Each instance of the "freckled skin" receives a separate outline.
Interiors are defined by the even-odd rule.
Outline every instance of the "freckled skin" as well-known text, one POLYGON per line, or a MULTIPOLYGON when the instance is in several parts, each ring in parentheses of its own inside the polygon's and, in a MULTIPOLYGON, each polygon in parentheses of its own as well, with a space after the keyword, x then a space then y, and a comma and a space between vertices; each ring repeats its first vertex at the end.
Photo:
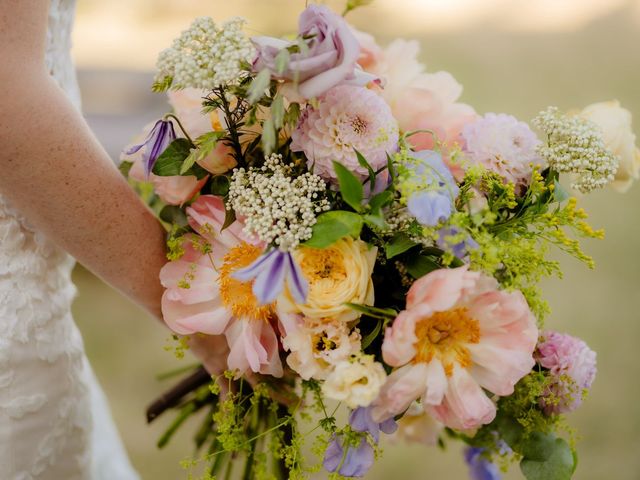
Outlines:
POLYGON ((0 86, 2 90, 2 107, 0 117, 0 192, 28 219, 29 223, 75 257, 80 262, 110 284, 134 300, 155 316, 160 318, 160 300, 162 289, 157 275, 165 262, 164 231, 152 214, 139 200, 95 138, 84 121, 45 70, 44 55, 48 3, 41 0, 0 0, 0 86))

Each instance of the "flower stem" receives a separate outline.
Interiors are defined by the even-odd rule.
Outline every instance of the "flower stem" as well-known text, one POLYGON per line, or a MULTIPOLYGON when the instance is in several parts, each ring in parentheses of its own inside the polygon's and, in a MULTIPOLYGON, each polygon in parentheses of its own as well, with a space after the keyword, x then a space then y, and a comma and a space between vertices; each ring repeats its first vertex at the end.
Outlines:
POLYGON ((171 119, 175 120, 181 130, 185 136, 185 137, 191 144, 195 146, 195 144, 191 137, 189 135, 184 127, 178 117, 173 114, 169 113, 171 114, 166 114, 163 119, 171 119))

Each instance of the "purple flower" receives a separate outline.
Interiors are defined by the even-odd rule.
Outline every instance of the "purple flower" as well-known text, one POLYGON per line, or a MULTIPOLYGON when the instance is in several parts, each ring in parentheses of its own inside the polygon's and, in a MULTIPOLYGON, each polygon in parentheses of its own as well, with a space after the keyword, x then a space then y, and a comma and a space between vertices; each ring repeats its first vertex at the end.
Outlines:
POLYGON ((376 78, 358 69, 357 63, 360 53, 359 43, 344 19, 325 6, 319 5, 310 5, 299 17, 299 38, 306 40, 308 48, 290 54, 288 64, 281 66, 277 58, 281 51, 290 47, 296 46, 298 42, 292 42, 277 38, 261 36, 253 37, 252 41, 257 50, 257 55, 253 63, 254 72, 268 69, 275 78, 296 82, 299 94, 306 99, 318 97, 334 86, 345 83, 356 83, 362 86, 376 78))
POLYGON ((470 250, 473 250, 479 247, 478 243, 470 236, 465 233, 460 239, 461 230, 455 227, 443 227, 438 232, 438 238, 436 241, 437 246, 442 249, 449 251, 459 259, 463 259, 467 257, 470 250))
MULTIPOLYGON (((325 453, 323 465, 328 472, 337 472, 346 477, 363 477, 374 463, 375 455, 373 447, 366 437, 362 437, 357 447, 345 445, 344 440, 337 435, 334 435, 325 453)), ((349 421, 352 429, 357 432, 368 433, 376 444, 379 440, 380 432, 390 434, 396 431, 397 425, 393 418, 389 419, 382 423, 378 423, 373 420, 369 407, 361 407, 352 411, 349 421)))
POLYGON ((128 156, 137 152, 144 147, 145 149, 142 155, 145 172, 146 176, 149 176, 157 159, 176 138, 175 131, 172 122, 161 119, 157 121, 153 128, 142 143, 132 147, 125 152, 128 156))
POLYGON ((496 465, 495 465, 483 456, 484 449, 475 447, 467 447, 464 453, 465 461, 469 467, 470 479, 473 480, 500 480, 501 476, 496 465))
POLYGON ((420 224, 427 226, 435 226, 447 220, 454 211, 454 202, 459 190, 454 178, 439 153, 431 150, 425 150, 411 153, 410 161, 405 165, 410 175, 406 182, 412 190, 407 203, 408 210, 416 218, 420 224))
POLYGON ((238 280, 246 282, 254 279, 253 292, 261 304, 273 303, 283 290, 285 283, 296 302, 304 304, 308 291, 308 283, 297 264, 290 253, 281 251, 277 248, 273 248, 262 255, 249 266, 234 272, 232 276, 238 280))

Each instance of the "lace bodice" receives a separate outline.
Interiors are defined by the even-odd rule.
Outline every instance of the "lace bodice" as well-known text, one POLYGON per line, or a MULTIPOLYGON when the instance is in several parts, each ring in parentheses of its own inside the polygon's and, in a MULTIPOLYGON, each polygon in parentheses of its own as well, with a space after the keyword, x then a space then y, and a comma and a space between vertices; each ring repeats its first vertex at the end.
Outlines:
MULTIPOLYGON (((61 479, 69 480, 126 479, 137 478, 131 469, 111 420, 108 408, 84 354, 83 342, 71 315, 71 304, 76 291, 70 278, 74 260, 53 245, 47 238, 30 227, 27 221, 11 208, 0 192, 0 478, 11 480, 61 479)), ((70 53, 75 0, 51 0, 47 35, 46 60, 49 71, 79 109, 80 97, 70 53)))

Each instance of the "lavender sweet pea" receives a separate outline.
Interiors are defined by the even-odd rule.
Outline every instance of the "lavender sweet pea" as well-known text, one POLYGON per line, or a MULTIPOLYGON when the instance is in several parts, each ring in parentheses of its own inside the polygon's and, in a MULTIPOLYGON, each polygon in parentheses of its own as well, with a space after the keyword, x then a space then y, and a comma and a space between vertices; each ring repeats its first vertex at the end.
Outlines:
POLYGON ((233 273, 233 277, 244 282, 254 280, 253 293, 261 304, 269 304, 276 300, 286 284, 295 301, 299 303, 304 303, 306 299, 308 290, 308 284, 297 264, 290 253, 274 248, 261 256, 249 266, 233 273))
POLYGON ((464 453, 465 460, 469 468, 470 480, 500 480, 501 476, 497 467, 497 466, 482 456, 484 449, 482 448, 468 447, 464 453))
POLYGON ((459 190, 454 178, 438 152, 427 150, 416 152, 412 152, 412 163, 406 166, 411 172, 413 178, 418 178, 421 184, 410 196, 407 203, 408 211, 424 226, 435 226, 449 218, 454 211, 454 202, 459 190))
POLYGON ((290 55, 288 63, 283 69, 279 67, 277 58, 281 51, 297 45, 297 43, 271 37, 261 36, 253 37, 252 41, 258 52, 253 64, 253 68, 256 72, 268 69, 274 78, 290 81, 297 84, 297 94, 306 99, 318 97, 336 85, 347 83, 362 85, 374 80, 375 77, 359 69, 357 63, 360 53, 359 43, 344 19, 323 5, 310 5, 299 17, 299 37, 305 40, 308 47, 290 55))
POLYGON ((143 143, 136 145, 125 151, 126 155, 131 155, 137 152, 144 147, 143 158, 143 164, 147 178, 152 170, 154 165, 158 158, 176 138, 175 130, 171 121, 160 119, 156 123, 145 139, 143 143))
POLYGON ((436 241, 437 246, 444 250, 448 250, 459 259, 464 259, 468 257, 470 250, 473 250, 479 247, 478 243, 469 235, 463 236, 458 240, 461 230, 455 227, 443 227, 438 232, 438 238, 436 241))
MULTIPOLYGON (((345 450, 344 440, 335 434, 325 452, 323 467, 329 472, 336 472, 345 477, 363 477, 374 463, 375 455, 374 449, 370 442, 364 437, 360 439, 360 443, 356 446, 347 446, 345 450)), ((397 425, 393 418, 377 424, 372 418, 370 408, 360 407, 353 411, 350 416, 349 422, 353 431, 367 433, 376 444, 379 442, 380 432, 390 434, 396 431, 397 425)))

